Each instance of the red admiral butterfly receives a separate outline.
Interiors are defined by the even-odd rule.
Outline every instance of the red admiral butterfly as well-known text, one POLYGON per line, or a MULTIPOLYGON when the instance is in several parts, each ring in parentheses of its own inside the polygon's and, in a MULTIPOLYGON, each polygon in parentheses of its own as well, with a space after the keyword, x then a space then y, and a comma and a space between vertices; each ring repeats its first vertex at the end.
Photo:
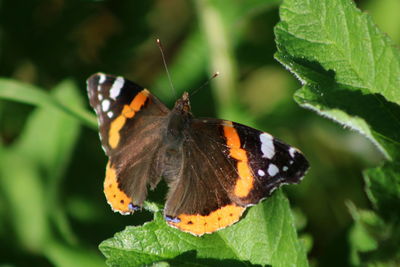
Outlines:
POLYGON ((171 226, 195 235, 203 235, 226 227, 238 221, 247 207, 256 204, 268 196, 282 184, 299 183, 309 166, 308 162, 300 151, 276 139, 269 134, 234 122, 217 119, 195 119, 190 111, 189 95, 186 91, 176 102, 174 108, 170 110, 147 90, 123 78, 99 73, 91 76, 87 81, 90 103, 98 117, 102 146, 109 159, 106 169, 106 177, 104 183, 104 193, 113 210, 125 214, 130 214, 139 209, 146 198, 149 186, 153 190, 163 177, 169 187, 165 205, 164 214, 167 223, 171 226))

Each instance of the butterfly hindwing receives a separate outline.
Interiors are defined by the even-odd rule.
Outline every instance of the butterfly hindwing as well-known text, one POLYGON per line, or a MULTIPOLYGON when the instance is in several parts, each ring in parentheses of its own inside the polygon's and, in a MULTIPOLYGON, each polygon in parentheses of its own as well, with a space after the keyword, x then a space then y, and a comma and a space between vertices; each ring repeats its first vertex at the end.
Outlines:
POLYGON ((199 235, 216 231, 234 223, 239 220, 246 207, 257 203, 271 194, 273 190, 286 183, 298 183, 308 168, 308 163, 300 152, 296 149, 279 141, 268 134, 246 126, 232 122, 214 119, 208 120, 194 120, 187 135, 188 139, 183 147, 184 151, 183 167, 181 177, 176 179, 177 183, 172 187, 168 196, 165 210, 166 220, 170 225, 193 234, 199 235), (192 162, 193 155, 196 155, 196 161, 192 162))

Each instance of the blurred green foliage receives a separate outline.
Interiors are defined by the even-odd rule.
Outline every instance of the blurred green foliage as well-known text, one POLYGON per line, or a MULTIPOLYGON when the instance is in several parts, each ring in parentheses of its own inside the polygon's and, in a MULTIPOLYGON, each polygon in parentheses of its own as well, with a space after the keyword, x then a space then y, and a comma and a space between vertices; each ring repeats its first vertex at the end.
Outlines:
MULTIPOLYGON (((105 260, 97 245, 130 225, 141 225, 153 217, 147 210, 132 216, 121 216, 112 212, 105 200, 102 189, 106 159, 99 142, 94 117, 88 106, 85 80, 91 74, 100 71, 124 76, 148 88, 171 107, 176 97, 169 85, 155 39, 162 40, 177 95, 184 91, 197 89, 217 70, 222 74, 191 98, 194 115, 229 119, 264 130, 301 149, 311 161, 311 170, 300 185, 283 188, 289 198, 299 238, 307 251, 310 264, 320 266, 353 266, 371 264, 394 266, 399 263, 399 215, 399 167, 392 165, 370 169, 363 174, 363 169, 375 167, 383 161, 383 155, 364 137, 297 105, 291 97, 301 84, 273 58, 276 51, 274 27, 279 21, 279 0, 219 0, 120 1, 58 0, 37 1, 1 0, 0 6, 0 264, 11 266, 105 266, 105 260)), ((399 4, 396 0, 365 0, 356 2, 359 8, 369 13, 381 29, 389 35, 398 45, 400 41, 399 4)), ((299 56, 297 43, 280 39, 280 50, 303 59, 294 61, 299 67, 298 74, 318 85, 324 84, 304 69, 333 78, 331 74, 321 70, 344 70, 345 66, 328 67, 311 46, 299 56), (308 56, 320 64, 310 64, 308 56)), ((348 106, 310 94, 316 91, 303 89, 295 97, 302 104, 324 104, 319 106, 349 111, 348 106)), ((397 144, 386 143, 384 134, 376 130, 373 135, 394 159, 398 156, 397 144)), ((300 0, 285 1, 286 7, 280 12, 294 12, 293 5, 306 13, 313 9, 300 0)), ((196 253, 177 251, 183 255, 168 263, 174 265, 196 261, 196 253)), ((335 5, 321 14, 329 14, 336 18, 340 12, 337 7, 351 0, 334 0, 335 5)), ((398 109, 397 94, 388 91, 383 94, 392 103, 380 102, 398 109)), ((238 262, 209 260, 198 264, 229 265, 238 262)), ((386 133, 398 126, 396 117, 386 133)), ((316 8, 321 1, 306 1, 316 8)), ((294 63, 290 58, 285 61, 277 55, 284 64, 294 63)), ((360 44, 369 44, 369 39, 361 39, 360 44)), ((307 25, 307 20, 293 24, 307 25)), ((362 103, 358 103, 359 110, 364 111, 362 103)), ((163 195, 156 191, 155 195, 162 199, 163 195)), ((341 122, 348 127, 345 116, 341 122)), ((333 89, 337 88, 323 79, 333 89)))

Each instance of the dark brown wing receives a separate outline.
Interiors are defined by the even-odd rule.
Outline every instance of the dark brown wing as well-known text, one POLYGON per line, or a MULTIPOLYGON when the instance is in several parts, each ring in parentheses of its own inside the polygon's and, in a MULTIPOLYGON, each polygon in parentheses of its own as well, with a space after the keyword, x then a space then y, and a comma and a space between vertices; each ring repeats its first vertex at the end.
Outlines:
POLYGON ((147 90, 124 78, 98 73, 90 77, 87 82, 88 86, 88 93, 91 105, 97 113, 99 125, 100 137, 103 148, 109 157, 104 185, 104 191, 108 202, 114 210, 124 214, 130 213, 142 204, 147 194, 147 185, 149 184, 153 187, 159 182, 160 178, 159 168, 155 166, 158 148, 161 143, 161 135, 166 127, 165 117, 169 112, 168 108, 164 105, 147 90))
POLYGON ((300 150, 285 143, 265 132, 262 132, 244 125, 236 123, 232 123, 240 140, 240 147, 246 151, 247 160, 249 168, 252 172, 252 183, 249 187, 249 190, 240 190, 239 184, 236 184, 234 190, 235 201, 244 205, 253 205, 257 203, 261 200, 267 197, 276 189, 280 186, 286 184, 296 184, 300 182, 309 168, 309 164, 307 160, 300 150))
POLYGON ((297 183, 308 168, 308 164, 303 155, 297 150, 275 139, 268 134, 243 125, 221 120, 213 119, 209 120, 194 120, 188 133, 183 148, 183 165, 178 177, 170 184, 170 188, 165 209, 165 216, 168 223, 172 226, 196 235, 213 232, 232 224, 239 220, 246 207, 252 205, 269 196, 274 189, 285 183, 297 183))

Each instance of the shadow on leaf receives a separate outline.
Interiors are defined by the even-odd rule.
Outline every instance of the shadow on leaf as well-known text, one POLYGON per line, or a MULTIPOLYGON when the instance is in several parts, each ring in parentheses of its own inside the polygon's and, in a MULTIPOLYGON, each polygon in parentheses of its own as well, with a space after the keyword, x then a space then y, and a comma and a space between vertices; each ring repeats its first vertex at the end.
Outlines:
MULTIPOLYGON (((400 106, 395 103, 389 101, 380 94, 369 92, 367 88, 359 88, 337 82, 335 78, 335 72, 331 70, 326 70, 317 62, 310 61, 303 59, 292 58, 278 54, 276 58, 288 65, 301 77, 307 80, 307 86, 308 92, 301 90, 296 95, 302 104, 309 104, 316 107, 323 112, 329 109, 337 109, 345 112, 350 116, 363 119, 369 126, 372 135, 383 147, 390 156, 394 158, 400 155, 398 147, 400 144, 400 106)), ((351 123, 341 122, 348 126, 352 127, 351 123)))
POLYGON ((197 255, 196 251, 192 250, 184 253, 178 256, 173 259, 165 261, 166 262, 167 262, 173 266, 212 266, 225 267, 223 266, 235 267, 252 266, 256 267, 257 266, 262 266, 260 265, 256 265, 252 264, 248 261, 242 261, 231 259, 224 259, 202 258, 198 258, 197 255))

